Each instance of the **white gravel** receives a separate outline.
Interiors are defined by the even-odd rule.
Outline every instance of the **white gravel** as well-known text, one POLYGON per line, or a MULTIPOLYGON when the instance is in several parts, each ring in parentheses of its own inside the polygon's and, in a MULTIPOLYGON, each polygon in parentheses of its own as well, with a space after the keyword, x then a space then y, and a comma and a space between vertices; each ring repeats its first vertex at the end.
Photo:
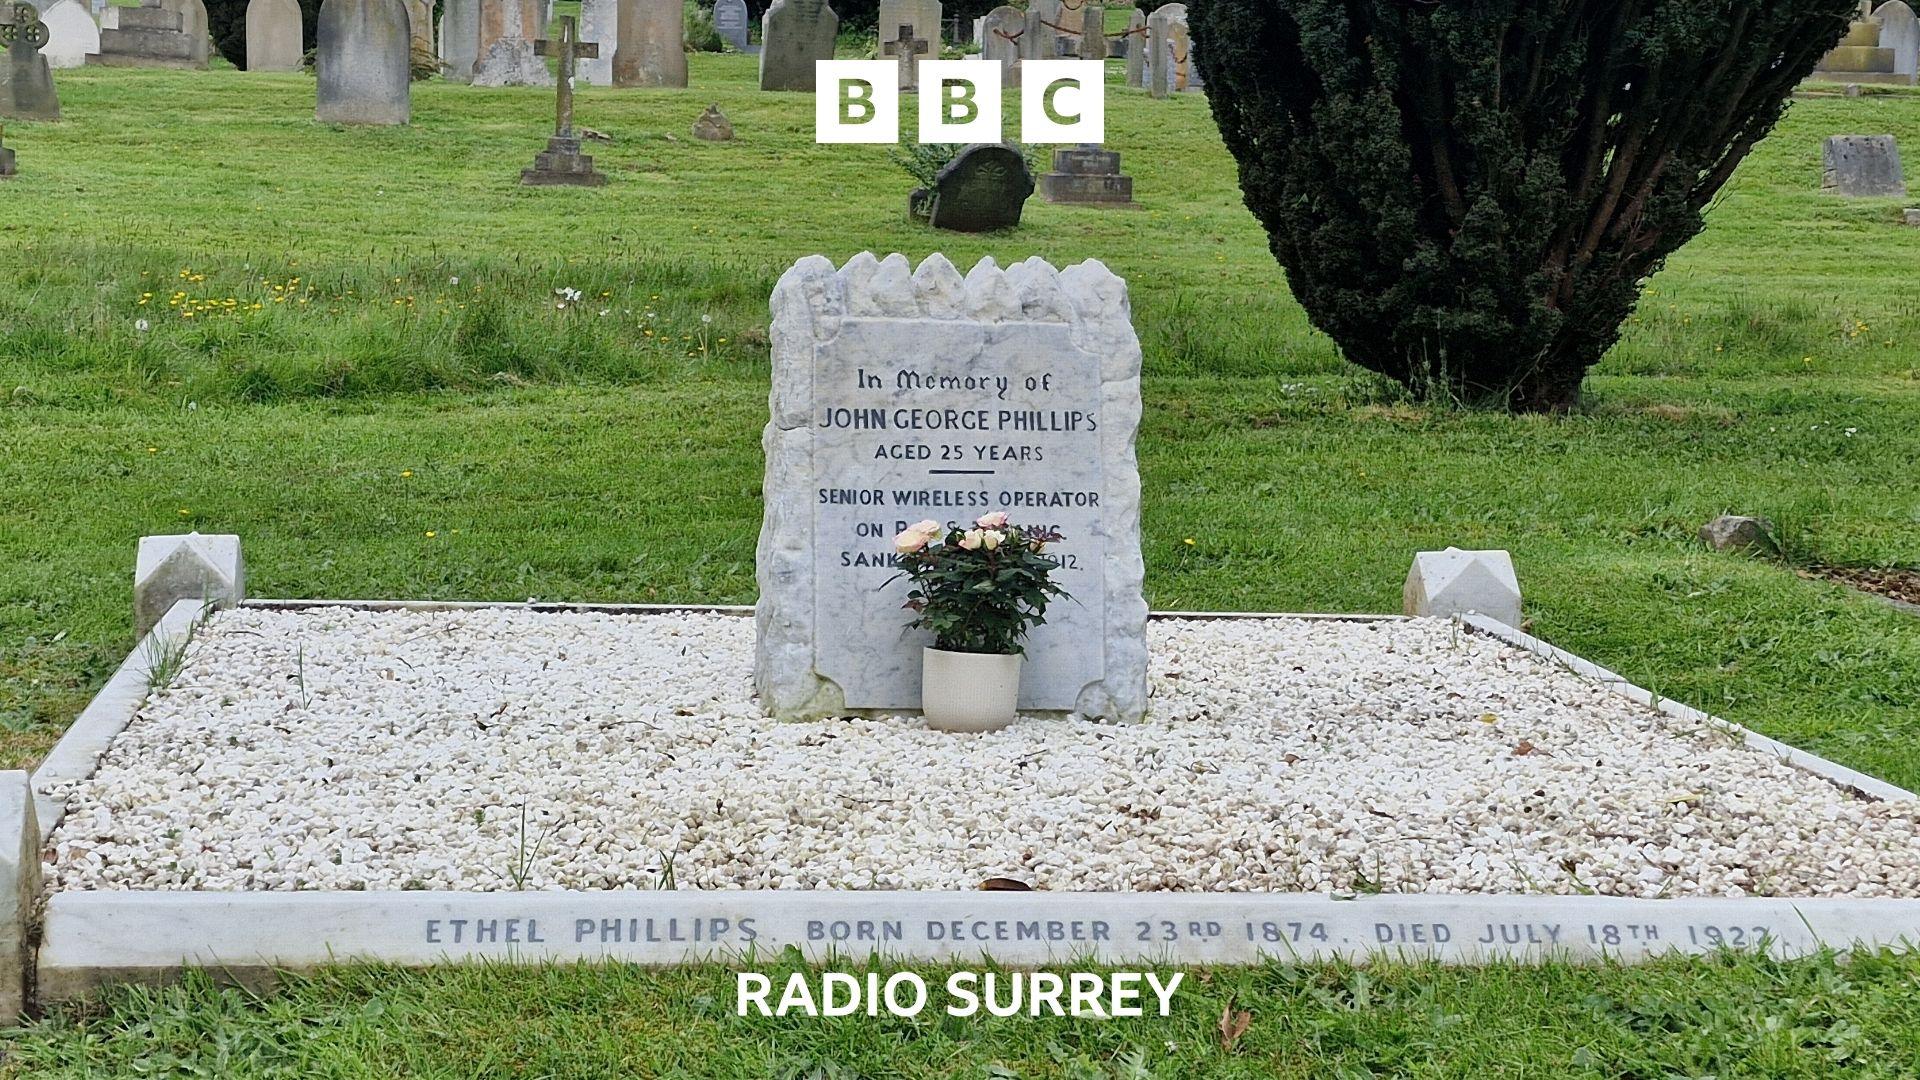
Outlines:
POLYGON ((1711 730, 1693 730, 1497 641, 1458 632, 1447 622, 1159 621, 1151 626, 1153 719, 1132 727, 1031 719, 984 737, 936 734, 905 718, 782 724, 761 717, 751 690, 752 620, 720 615, 537 614, 508 608, 427 613, 228 611, 202 629, 174 686, 150 700, 90 779, 71 786, 68 815, 50 841, 58 889, 655 888, 722 888, 969 889, 992 875, 1023 875, 1042 889, 1605 893, 1615 895, 1920 895, 1920 804, 1867 802, 1711 730))

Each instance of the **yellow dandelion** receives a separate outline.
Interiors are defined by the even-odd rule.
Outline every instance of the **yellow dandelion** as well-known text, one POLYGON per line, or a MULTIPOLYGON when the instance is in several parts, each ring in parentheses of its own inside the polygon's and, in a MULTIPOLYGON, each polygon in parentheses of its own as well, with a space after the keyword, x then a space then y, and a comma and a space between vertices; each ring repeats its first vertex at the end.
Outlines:
POLYGON ((1183 544, 1187 546, 1196 546, 1196 539, 1190 537, 1183 540, 1183 544))
POLYGON ((146 452, 150 454, 157 454, 158 450, 157 447, 150 446, 146 448, 146 452))
POLYGON ((403 471, 399 474, 404 478, 409 478, 414 475, 413 470, 408 469, 403 471))
POLYGON ((433 530, 428 530, 424 532, 424 536, 429 539, 435 538, 437 536, 437 532, 433 530))

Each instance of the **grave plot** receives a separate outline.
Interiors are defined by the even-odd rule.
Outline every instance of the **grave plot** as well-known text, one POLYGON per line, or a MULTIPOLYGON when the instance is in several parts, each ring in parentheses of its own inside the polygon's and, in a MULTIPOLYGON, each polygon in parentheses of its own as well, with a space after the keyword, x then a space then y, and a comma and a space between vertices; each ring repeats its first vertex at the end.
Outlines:
POLYGON ((1920 802, 1910 793, 1668 702, 1522 633, 1519 584, 1505 552, 1420 552, 1404 592, 1409 613, 1430 617, 1147 614, 1139 524, 1140 353, 1125 283, 1094 261, 1058 271, 1038 258, 1002 268, 861 254, 839 267, 816 255, 794 265, 772 295, 772 375, 756 609, 246 600, 239 537, 149 537, 140 545, 134 607, 145 640, 33 776, 1 775, 0 944, 46 1001, 199 965, 242 980, 355 957, 413 965, 465 959, 683 962, 799 949, 810 958, 876 951, 904 959, 1245 963, 1272 957, 1629 958, 1740 946, 1793 956, 1826 946, 1920 941, 1920 802), (1008 517, 1047 528, 1051 571, 1070 594, 1027 639, 1014 723, 985 735, 932 731, 921 718, 923 648, 941 640, 903 613, 902 538, 956 519, 998 529, 1008 517))

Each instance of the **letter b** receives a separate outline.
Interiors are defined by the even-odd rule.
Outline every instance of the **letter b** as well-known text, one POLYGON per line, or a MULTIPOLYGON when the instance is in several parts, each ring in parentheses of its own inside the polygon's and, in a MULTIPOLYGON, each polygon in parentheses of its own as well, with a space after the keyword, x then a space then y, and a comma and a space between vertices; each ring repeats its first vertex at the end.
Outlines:
POLYGON ((816 61, 816 141, 820 143, 895 143, 899 141, 899 94, 897 65, 888 61, 816 61))
POLYGON ((918 109, 918 141, 925 143, 992 143, 1001 141, 1002 116, 1001 65, 997 62, 976 60, 922 61, 919 68, 922 91, 918 109))

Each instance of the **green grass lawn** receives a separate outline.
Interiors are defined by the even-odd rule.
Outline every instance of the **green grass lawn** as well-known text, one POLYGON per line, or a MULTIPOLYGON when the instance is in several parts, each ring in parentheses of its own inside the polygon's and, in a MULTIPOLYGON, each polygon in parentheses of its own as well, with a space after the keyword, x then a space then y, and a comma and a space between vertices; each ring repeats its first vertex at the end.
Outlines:
MULTIPOLYGON (((1416 407, 1348 368, 1289 297, 1199 97, 1155 102, 1115 86, 1108 135, 1134 179, 1140 210, 1108 212, 1031 203, 1021 230, 987 237, 937 234, 904 219, 907 179, 880 148, 813 145, 810 97, 758 93, 748 58, 695 55, 692 91, 583 91, 579 121, 614 138, 592 148, 612 184, 594 192, 519 187, 551 123, 551 93, 421 84, 407 129, 333 130, 312 122, 312 80, 297 76, 84 69, 59 73, 65 123, 7 125, 22 171, 0 195, 0 766, 31 766, 130 647, 130 576, 136 537, 190 528, 243 535, 254 595, 751 602, 767 380, 765 300, 777 275, 800 256, 862 251, 1104 261, 1129 280, 1147 368, 1141 450, 1149 597, 1156 607, 1392 611, 1412 551, 1449 543, 1512 549, 1536 633, 1669 695, 1907 787, 1920 786, 1920 621, 1838 587, 1796 577, 1793 563, 1920 567, 1920 231, 1898 225, 1898 203, 1833 200, 1817 193, 1822 135, 1887 131, 1920 146, 1920 95, 1802 100, 1718 202, 1706 233, 1659 276, 1577 415, 1550 420, 1416 407), (1781 526, 1784 564, 1706 554, 1692 532, 1721 511, 1766 514, 1781 526), (740 138, 707 145, 686 130, 709 100, 728 111, 740 138)), ((1625 969, 1264 968, 1195 982, 1174 1019, 1138 1024, 840 1024, 735 1021, 724 971, 334 971, 261 1003, 197 985, 60 1015, 14 1042, 13 1075, 606 1075, 981 1076, 1398 1075, 1873 1075, 1920 1073, 1920 960, 1690 962, 1625 969), (1228 997, 1255 1014, 1251 1033, 1229 1052, 1208 1032, 1228 997)))

